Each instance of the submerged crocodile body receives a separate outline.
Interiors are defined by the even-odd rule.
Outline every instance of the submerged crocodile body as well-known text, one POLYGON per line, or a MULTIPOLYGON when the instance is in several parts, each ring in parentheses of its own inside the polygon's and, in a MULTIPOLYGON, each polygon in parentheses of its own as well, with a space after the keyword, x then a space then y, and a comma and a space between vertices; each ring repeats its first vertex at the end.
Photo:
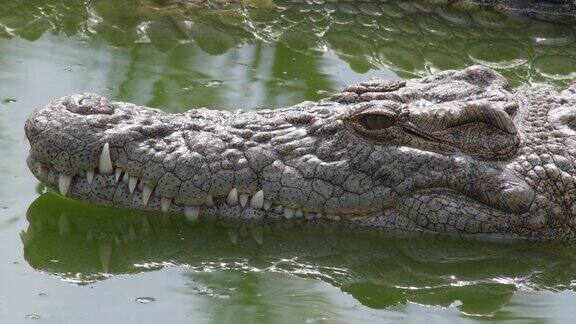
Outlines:
POLYGON ((182 114, 172 114, 127 103, 113 102, 94 94, 83 94, 65 97, 37 110, 26 122, 25 131, 31 145, 28 166, 37 178, 62 194, 80 200, 118 207, 186 214, 190 219, 202 214, 224 222, 253 223, 305 221, 314 224, 335 224, 345 227, 445 234, 516 237, 550 240, 573 240, 576 226, 575 182, 576 132, 576 86, 560 93, 551 87, 539 86, 512 92, 504 78, 489 68, 474 66, 464 70, 444 72, 420 79, 404 81, 372 80, 348 87, 342 92, 320 102, 305 102, 285 109, 229 112, 195 109, 182 114))

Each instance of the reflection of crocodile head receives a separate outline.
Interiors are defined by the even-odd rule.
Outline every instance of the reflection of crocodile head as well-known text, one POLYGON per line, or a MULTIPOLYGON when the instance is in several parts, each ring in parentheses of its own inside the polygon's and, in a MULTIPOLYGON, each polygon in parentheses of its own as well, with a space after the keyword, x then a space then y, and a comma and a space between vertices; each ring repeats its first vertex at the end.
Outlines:
POLYGON ((201 271, 208 269, 213 273, 221 269, 237 271, 244 273, 277 272, 324 281, 350 294, 361 303, 373 308, 384 308, 408 302, 446 306, 457 300, 462 302, 460 309, 467 313, 490 313, 502 308, 518 289, 566 289, 575 279, 574 247, 559 247, 555 245, 520 243, 500 243, 422 238, 398 239, 384 239, 361 233, 320 230, 316 228, 236 227, 224 227, 206 222, 188 225, 183 219, 156 214, 145 214, 109 208, 89 206, 69 200, 63 200, 52 194, 44 194, 31 205, 27 214, 30 225, 22 235, 26 260, 33 267, 74 283, 85 284, 117 274, 126 274, 157 270, 165 266, 182 266, 201 271))
MULTIPOLYGON (((260 7, 236 5, 216 5, 209 1, 161 1, 152 5, 147 1, 124 0, 120 1, 98 0, 89 2, 48 0, 37 3, 23 1, 21 10, 16 3, 0 10, 0 37, 18 35, 27 39, 36 39, 46 31, 64 34, 85 34, 98 36, 114 46, 131 47, 141 43, 150 43, 163 53, 192 44, 211 54, 223 54, 241 44, 250 44, 258 41, 275 42, 312 56, 331 51, 350 64, 356 71, 366 71, 371 68, 389 68, 403 76, 422 75, 430 71, 464 67, 476 63, 486 64, 503 72, 516 83, 528 80, 532 81, 551 80, 564 85, 575 73, 571 55, 576 49, 574 30, 568 25, 529 21, 518 21, 491 13, 454 11, 407 0, 386 2, 370 1, 329 1, 323 4, 287 1, 275 1, 276 5, 260 7)), ((525 1, 501 1, 520 4, 525 1)), ((542 1, 527 1, 531 4, 542 1)))

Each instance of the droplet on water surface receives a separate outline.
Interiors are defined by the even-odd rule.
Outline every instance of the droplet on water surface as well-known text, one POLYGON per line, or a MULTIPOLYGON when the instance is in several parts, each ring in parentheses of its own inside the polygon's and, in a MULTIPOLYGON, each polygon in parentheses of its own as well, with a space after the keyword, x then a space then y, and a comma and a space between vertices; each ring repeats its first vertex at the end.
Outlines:
POLYGON ((134 300, 139 303, 144 304, 150 303, 155 301, 155 298, 151 297, 139 297, 134 300))
POLYGON ((2 102, 4 104, 8 104, 12 103, 17 102, 17 100, 13 98, 5 98, 7 99, 3 99, 2 102))

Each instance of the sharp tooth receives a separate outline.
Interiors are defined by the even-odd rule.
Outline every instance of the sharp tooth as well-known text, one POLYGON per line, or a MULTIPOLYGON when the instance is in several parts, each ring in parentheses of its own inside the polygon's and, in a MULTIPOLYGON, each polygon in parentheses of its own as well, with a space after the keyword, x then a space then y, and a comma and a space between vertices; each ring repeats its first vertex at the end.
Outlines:
POLYGON ((142 189, 143 195, 143 205, 146 206, 147 206, 148 203, 154 188, 150 187, 147 185, 143 185, 143 191, 142 189))
POLYGON ((46 170, 46 169, 42 164, 38 163, 37 166, 37 171, 40 179, 41 178, 45 178, 47 173, 46 170))
POLYGON ((86 172, 86 177, 88 184, 90 184, 91 185, 93 181, 95 173, 94 170, 89 170, 87 171, 86 172))
POLYGON ((214 205, 213 197, 209 194, 206 197, 205 201, 205 205, 209 207, 213 207, 214 205))
POLYGON ((262 209, 264 206, 264 194, 262 190, 260 190, 253 196, 250 202, 250 206, 253 208, 258 209, 262 209))
POLYGON ((272 204, 272 202, 268 200, 264 200, 264 210, 269 210, 271 208, 272 204))
POLYGON ((299 209, 295 211, 295 217, 303 217, 304 215, 303 211, 299 209))
POLYGON ((238 193, 236 188, 233 188, 227 197, 226 201, 229 206, 236 206, 238 203, 238 193))
POLYGON ((286 219, 291 219, 295 214, 295 210, 291 208, 287 207, 285 207, 284 210, 284 215, 286 219))
POLYGON ((118 183, 122 174, 123 170, 120 168, 116 168, 115 173, 115 182, 118 183))
POLYGON ((73 177, 71 175, 61 174, 60 174, 58 186, 59 186, 59 190, 61 194, 65 196, 67 193, 73 177))
POLYGON ((142 192, 144 188, 144 184, 143 181, 140 181, 137 186, 137 189, 142 192))
POLYGON ((263 245, 263 235, 264 235, 262 226, 253 226, 255 227, 250 227, 250 232, 255 241, 260 245, 263 245))
POLYGON ((129 179, 130 177, 128 173, 124 173, 123 177, 122 178, 122 182, 126 184, 128 184, 129 183, 129 179))
POLYGON ((128 185, 130 193, 133 193, 136 186, 138 182, 138 178, 133 176, 130 176, 129 181, 129 185, 128 185))
POLYGON ((114 172, 110 154, 109 145, 108 143, 105 143, 100 156, 99 161, 98 168, 98 172, 102 174, 110 174, 114 172))
POLYGON ((276 207, 275 205, 274 211, 275 213, 280 214, 283 212, 283 206, 281 205, 277 205, 276 207))
POLYGON ((194 222, 198 219, 200 208, 197 206, 185 206, 184 211, 185 216, 188 221, 190 222, 194 222))
POLYGON ((171 204, 171 198, 161 197, 161 208, 162 212, 168 212, 170 208, 171 204))
POLYGON ((239 198, 241 206, 244 207, 247 205, 249 199, 249 195, 247 194, 240 194, 240 197, 239 198))

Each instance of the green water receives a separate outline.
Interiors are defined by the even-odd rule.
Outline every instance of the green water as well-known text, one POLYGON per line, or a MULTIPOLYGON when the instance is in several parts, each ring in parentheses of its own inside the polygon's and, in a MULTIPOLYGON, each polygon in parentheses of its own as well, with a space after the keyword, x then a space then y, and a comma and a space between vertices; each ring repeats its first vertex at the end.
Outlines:
POLYGON ((409 2, 261 1, 258 8, 210 3, 198 5, 156 0, 30 1, 4 1, 0 7, 0 323, 162 323, 211 323, 422 322, 433 323, 505 320, 511 322, 569 322, 576 314, 576 246, 512 242, 484 242, 439 238, 384 238, 330 230, 221 227, 206 223, 191 226, 179 218, 82 205, 45 192, 24 166, 27 147, 23 142, 23 122, 33 109, 66 94, 89 91, 174 112, 201 106, 217 109, 279 107, 321 98, 349 83, 376 76, 396 80, 479 63, 495 67, 516 86, 544 82, 564 88, 576 75, 576 33, 574 27, 543 22, 535 22, 484 12, 460 12, 409 2))

